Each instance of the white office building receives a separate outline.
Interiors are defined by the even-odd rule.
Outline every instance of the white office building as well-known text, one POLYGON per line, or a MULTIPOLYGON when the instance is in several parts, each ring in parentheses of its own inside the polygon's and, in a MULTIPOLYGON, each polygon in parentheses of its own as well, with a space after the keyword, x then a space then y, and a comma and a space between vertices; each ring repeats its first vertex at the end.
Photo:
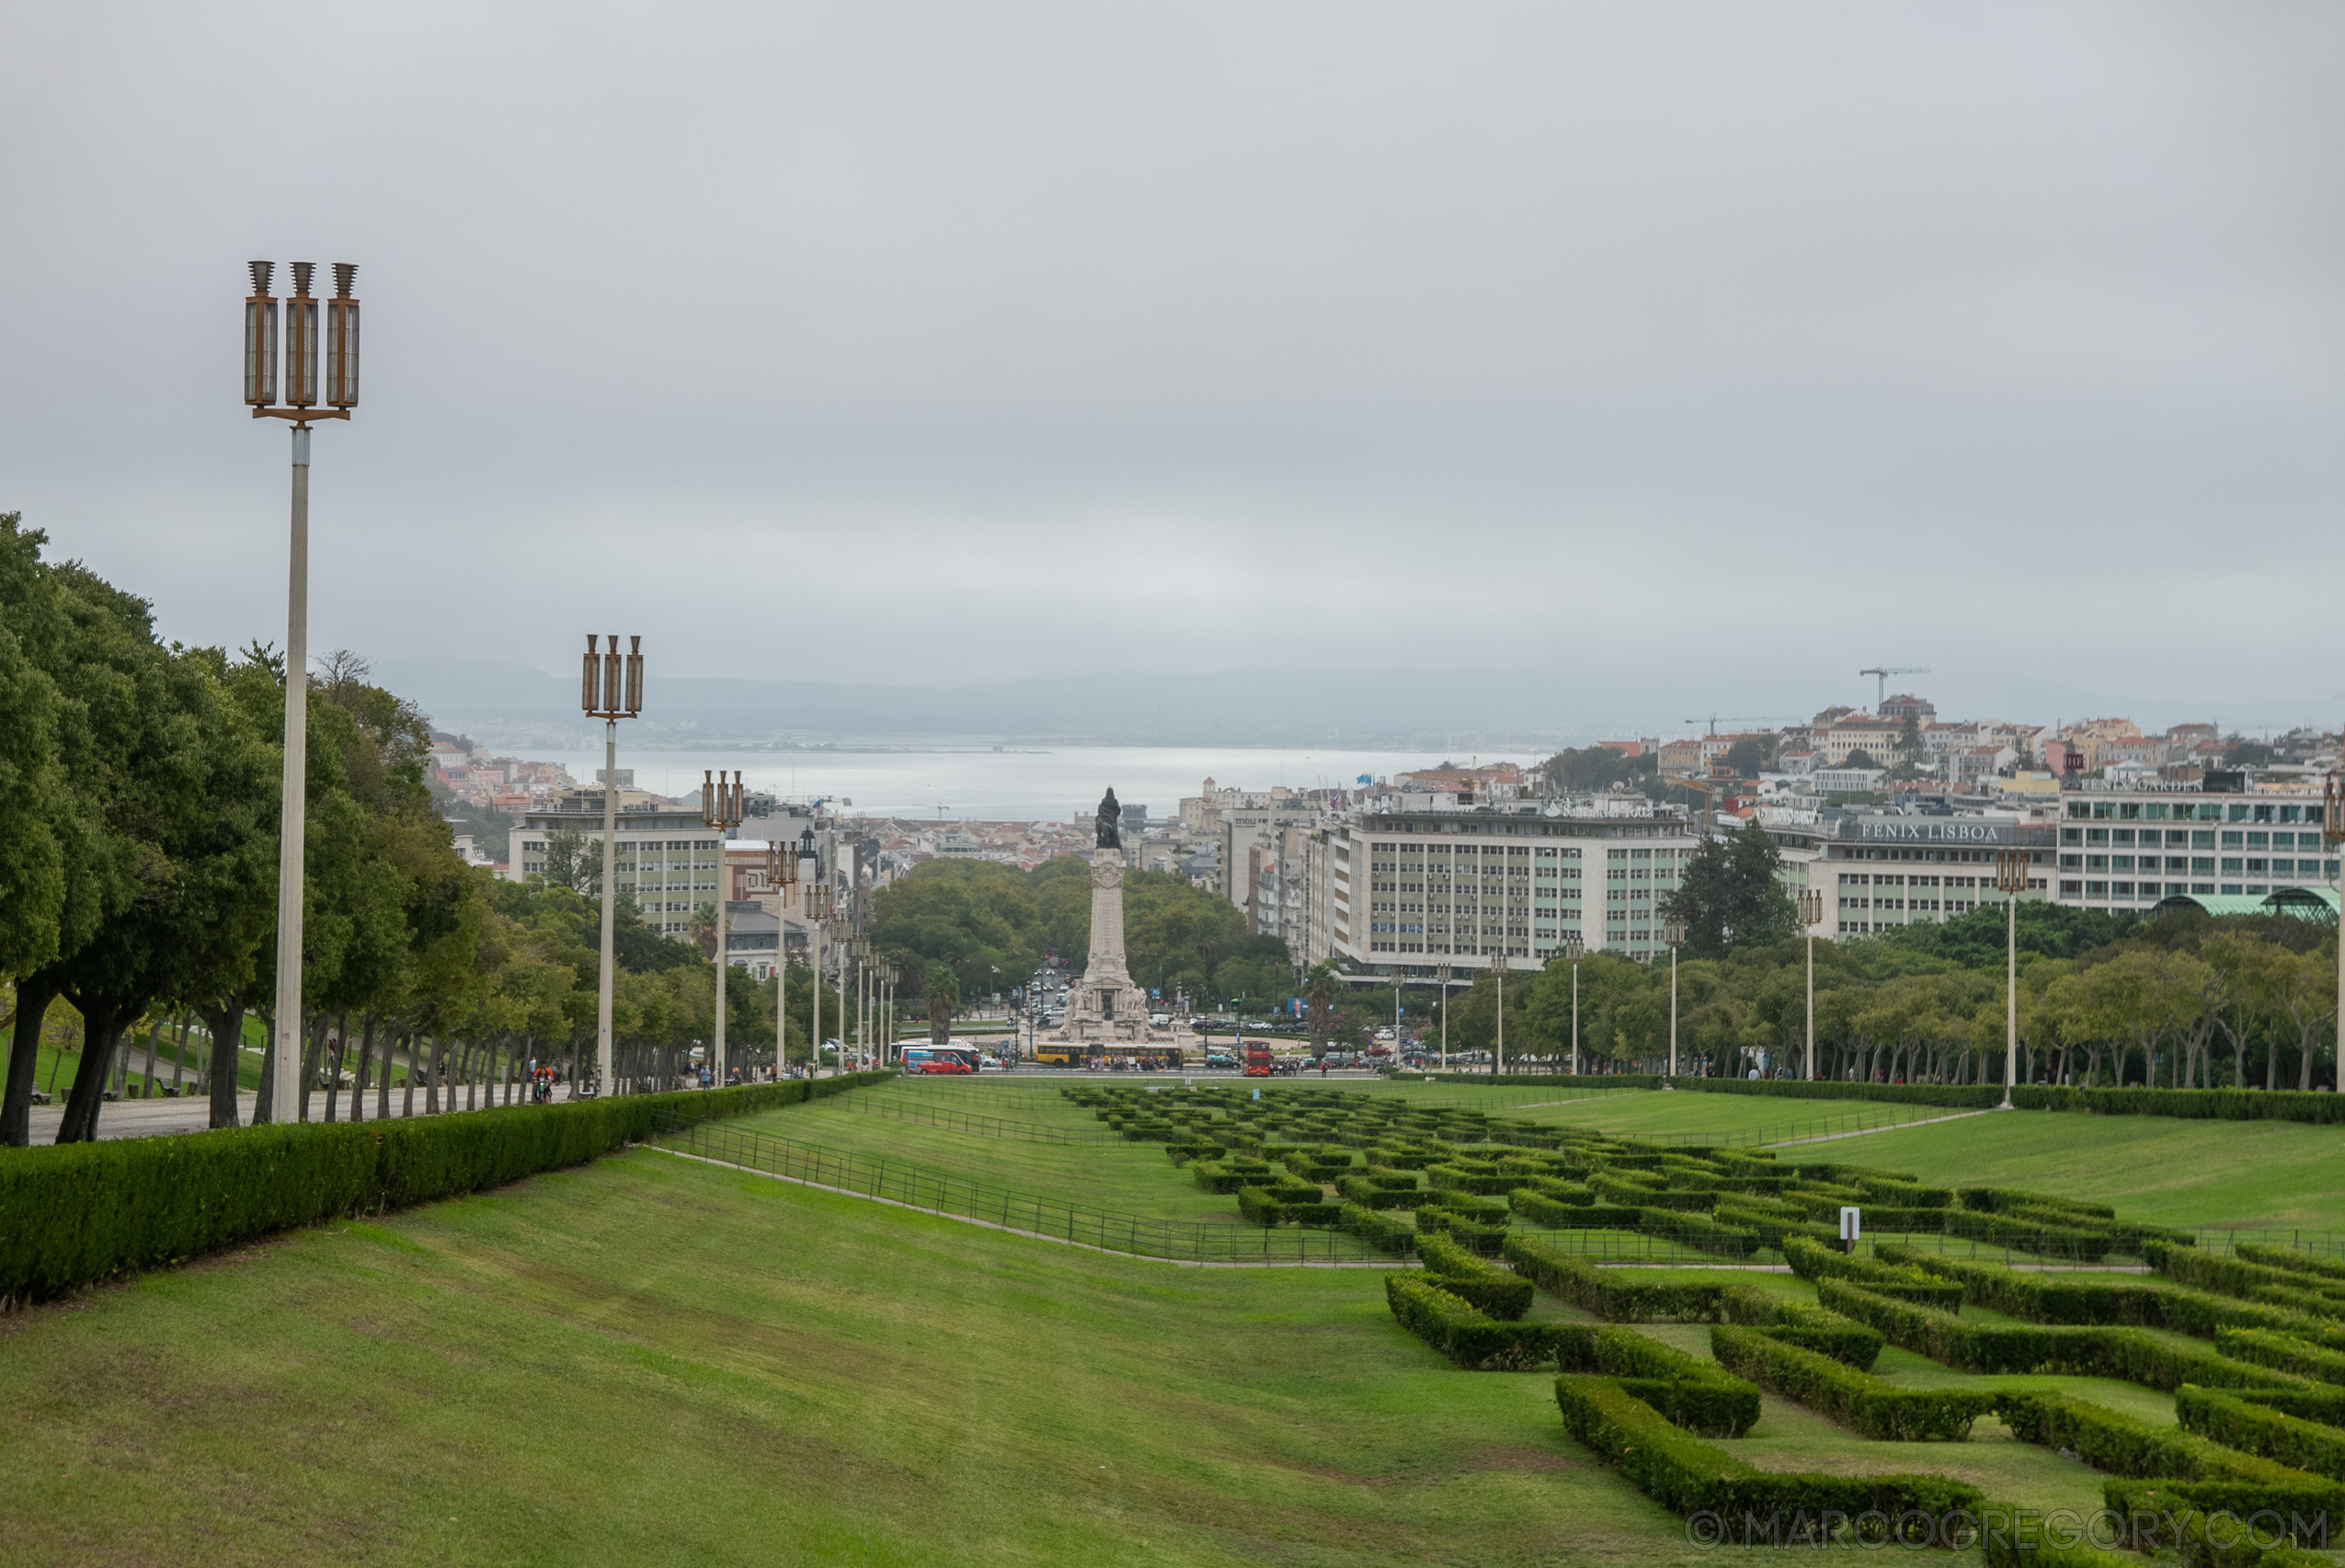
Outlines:
MULTIPOLYGON (((632 892, 646 924, 669 934, 686 932, 692 910, 704 904, 713 906, 718 895, 723 846, 721 837, 704 825, 698 811, 631 807, 617 814, 614 886, 623 892, 632 892)), ((508 876, 516 882, 544 875, 546 844, 555 833, 567 829, 580 833, 599 864, 603 813, 599 791, 577 791, 556 803, 559 808, 529 812, 511 832, 508 876)))
POLYGON ((1324 901, 1324 950, 1368 967, 1425 974, 1440 963, 1469 970, 1510 960, 1525 967, 1539 967, 1574 933, 1588 950, 1607 949, 1644 959, 1664 947, 1657 901, 1678 886, 1679 872, 1697 842, 1697 826, 1682 809, 1654 807, 1640 795, 1461 809, 1415 807, 1355 814, 1326 829, 1322 847, 1309 862, 1326 883, 1306 895, 1324 901))
MULTIPOLYGON (((2059 828, 2057 901, 2112 910, 2144 910, 2166 898, 2190 896, 2256 896, 2335 885, 2340 865, 2335 853, 2321 844, 2321 800, 2316 792, 2203 788, 2201 784, 2142 781, 2109 787, 2090 781, 2062 791, 2059 828)), ((2233 775, 2214 782, 2246 784, 2233 775)))

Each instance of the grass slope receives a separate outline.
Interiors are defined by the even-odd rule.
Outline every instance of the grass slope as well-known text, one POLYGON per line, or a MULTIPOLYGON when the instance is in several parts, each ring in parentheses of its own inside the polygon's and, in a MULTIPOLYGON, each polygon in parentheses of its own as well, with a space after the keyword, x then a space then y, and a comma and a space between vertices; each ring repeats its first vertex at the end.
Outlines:
POLYGON ((2304 1227, 2308 1230, 2345 1230, 2345 1128, 2276 1122, 2196 1121, 2157 1116, 2103 1116, 2072 1113, 2013 1111, 1929 1127, 1894 1130, 1811 1146, 1818 1156, 1912 1172, 1926 1183, 2011 1185, 2114 1204, 2122 1217, 2179 1226, 2304 1227))
POLYGON ((0 1387, 0 1562, 412 1561, 498 1563, 840 1562, 1173 1563, 1691 1562, 1678 1526, 1562 1437, 1546 1377, 1462 1375, 1392 1325, 1375 1271, 1193 1271, 1108 1259, 640 1151, 486 1196, 365 1224, 343 1224, 6 1321, 0 1387))

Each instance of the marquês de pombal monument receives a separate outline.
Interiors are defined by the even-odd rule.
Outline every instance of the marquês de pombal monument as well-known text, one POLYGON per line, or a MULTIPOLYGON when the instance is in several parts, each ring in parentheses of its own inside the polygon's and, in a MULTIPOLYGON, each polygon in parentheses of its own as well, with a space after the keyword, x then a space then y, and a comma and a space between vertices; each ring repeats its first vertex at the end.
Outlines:
POLYGON ((1095 816, 1095 848, 1091 861, 1092 912, 1088 958, 1082 979, 1074 990, 1060 1037, 1071 1040, 1147 1042, 1172 1039, 1170 1031, 1150 1031, 1149 998, 1130 979, 1126 961, 1123 904, 1124 859, 1120 835, 1121 807, 1111 786, 1101 802, 1095 816))

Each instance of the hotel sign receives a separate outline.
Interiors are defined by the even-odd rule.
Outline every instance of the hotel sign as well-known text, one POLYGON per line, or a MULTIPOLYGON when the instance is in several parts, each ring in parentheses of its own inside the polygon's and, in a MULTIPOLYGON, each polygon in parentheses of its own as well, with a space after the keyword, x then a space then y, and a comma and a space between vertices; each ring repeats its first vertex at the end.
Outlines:
POLYGON ((1956 818, 1880 816, 1841 818, 1837 837, 1842 841, 1885 844, 1968 847, 2015 846, 2024 843, 2040 844, 2046 837, 2040 831, 2022 839, 2021 830, 2025 824, 2012 821, 1956 818))

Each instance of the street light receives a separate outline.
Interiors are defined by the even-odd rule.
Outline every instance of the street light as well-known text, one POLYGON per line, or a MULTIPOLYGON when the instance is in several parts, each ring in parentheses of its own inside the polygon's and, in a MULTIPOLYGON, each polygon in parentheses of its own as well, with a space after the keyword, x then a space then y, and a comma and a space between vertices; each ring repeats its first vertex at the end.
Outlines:
POLYGON ((1813 956, 1814 927, 1822 921, 1823 914, 1821 891, 1806 887, 1797 894, 1797 915, 1806 935, 1806 1032, 1807 1080, 1813 1081, 1816 1077, 1817 1054, 1814 1029, 1813 977, 1813 956))
POLYGON ((1565 936, 1562 951, 1572 967, 1572 1018, 1571 1048, 1572 1075, 1577 1077, 1582 1073, 1579 1041, 1579 964, 1584 951, 1584 944, 1581 933, 1574 931, 1565 936))
MULTIPOLYGON (((829 887, 806 876, 803 885, 804 913, 808 928, 811 969, 813 974, 810 1050, 811 1054, 810 1077, 818 1077, 819 1059, 823 1037, 820 1024, 823 980, 823 942, 830 907, 829 887)), ((801 840, 800 854, 802 862, 812 857, 811 828, 801 840)))
POLYGON ((2011 1108, 2017 1065, 2016 994, 2016 908, 2019 896, 2026 890, 2030 855, 2025 851, 1997 851, 1996 857, 1996 887, 2007 895, 2007 1062, 2005 1079, 2006 1093, 2000 1108, 2011 1108))
POLYGON ((1455 967, 1447 962, 1436 966, 1436 976, 1440 989, 1441 1009, 1440 1032, 1440 1055, 1441 1070, 1446 1073, 1449 1067, 1447 1058, 1447 995, 1455 967))
POLYGON ((789 908, 797 882, 798 860, 797 845, 779 837, 768 842, 766 878, 769 888, 774 893, 777 922, 777 944, 775 971, 777 985, 776 1078, 787 1077, 786 1034, 786 987, 787 970, 786 929, 789 908))
MULTIPOLYGON (((2345 842, 2345 780, 2333 773, 2325 779, 2322 836, 2326 853, 2339 855, 2340 842, 2345 842)), ((2345 987, 2345 859, 2340 859, 2339 879, 2339 978, 2341 987, 2345 987)), ((2337 994, 2345 998, 2345 988, 2337 994)))
POLYGON ((1497 1019, 1493 1060, 1493 1081, 1503 1072, 1504 1006, 1504 986, 1506 970, 1506 960, 1502 943, 1501 952, 1493 958, 1493 975, 1496 990, 1497 1019))
POLYGON ((589 634, 582 666, 582 710, 589 717, 601 717, 606 722, 606 764, 603 780, 603 818, 600 949, 601 964, 598 990, 597 1093, 612 1090, 615 887, 615 830, 618 786, 615 761, 616 721, 639 715, 642 692, 642 658, 639 635, 632 638, 629 653, 620 654, 618 635, 610 635, 608 653, 598 653, 598 635, 589 634))
POLYGON ((1677 1073, 1677 950, 1683 942, 1686 928, 1682 918, 1674 914, 1667 917, 1664 926, 1664 937, 1671 953, 1671 990, 1668 1075, 1672 1080, 1677 1073))
POLYGON ((743 815, 741 773, 735 770, 729 786, 721 776, 705 770, 703 795, 704 825, 717 831, 715 948, 713 1087, 724 1087, 726 1069, 726 995, 729 959, 727 950, 728 878, 725 846, 727 835, 740 824, 743 815))
POLYGON ((310 425, 320 419, 349 419, 359 397, 359 302, 351 293, 357 265, 335 263, 336 297, 321 303, 309 292, 315 263, 292 263, 295 292, 284 301, 287 354, 280 404, 278 301, 269 292, 274 263, 257 259, 248 264, 254 292, 245 301, 243 399, 254 418, 277 418, 292 422, 292 467, 288 629, 281 794, 277 969, 269 1079, 257 1103, 255 1118, 290 1123, 297 1115, 302 1035, 307 700, 306 612, 310 425), (326 407, 318 407, 319 306, 326 303, 326 407))

